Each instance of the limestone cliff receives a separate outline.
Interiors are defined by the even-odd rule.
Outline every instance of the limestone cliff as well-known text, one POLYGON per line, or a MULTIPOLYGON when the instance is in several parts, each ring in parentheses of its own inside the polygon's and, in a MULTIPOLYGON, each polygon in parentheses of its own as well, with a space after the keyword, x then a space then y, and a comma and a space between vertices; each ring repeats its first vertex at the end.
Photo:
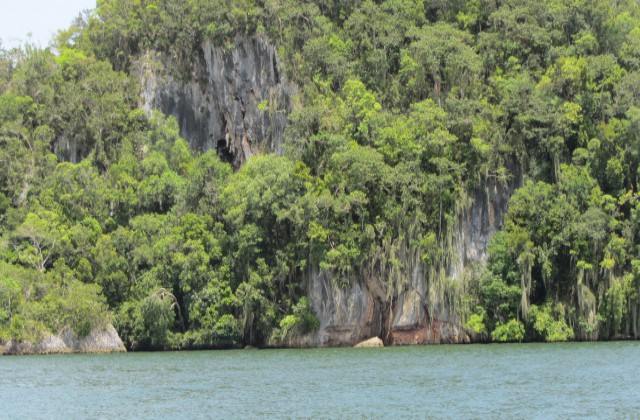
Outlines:
MULTIPOLYGON (((512 178, 507 182, 500 182, 490 179, 481 187, 469 192, 471 202, 458 218, 454 233, 454 246, 455 254, 448 267, 447 275, 453 282, 460 282, 471 270, 474 264, 487 262, 487 245, 494 233, 501 229, 510 196, 522 182, 518 170, 512 170, 512 178)), ((438 298, 429 298, 432 286, 425 276, 419 276, 417 281, 412 282, 412 287, 399 296, 392 327, 389 333, 389 340, 397 344, 440 343, 454 343, 467 342, 471 339, 460 327, 460 321, 451 304, 438 298)))
MULTIPOLYGON (((194 150, 216 149, 221 157, 238 167, 251 155, 262 152, 280 152, 287 117, 296 88, 283 79, 275 49, 264 39, 244 39, 239 37, 228 47, 220 47, 206 41, 198 50, 192 65, 190 77, 182 80, 157 67, 162 60, 157 57, 141 61, 139 74, 143 87, 143 105, 147 110, 158 109, 177 118, 182 136, 187 139, 194 150)), ((399 290, 389 291, 379 279, 362 275, 345 288, 338 287, 329 274, 311 267, 304 278, 312 308, 320 320, 320 328, 316 333, 288 339, 286 346, 331 346, 352 345, 369 337, 378 336, 391 343, 401 344, 466 342, 470 339, 460 327, 460 322, 442 290, 436 290, 430 279, 434 274, 416 257, 406 275, 407 280, 399 290)), ((490 238, 501 226, 510 195, 521 182, 518 171, 512 169, 512 180, 502 183, 489 179, 481 187, 469 192, 470 204, 459 216, 452 239, 454 254, 447 263, 446 277, 458 282, 474 263, 486 261, 486 247, 490 238)))
MULTIPOLYGON (((429 268, 418 260, 408 274, 409 281, 399 293, 395 293, 390 297, 379 290, 385 286, 373 278, 361 278, 346 289, 339 288, 327 273, 311 272, 308 279, 308 294, 314 311, 320 320, 320 328, 316 333, 294 340, 289 344, 307 346, 348 346, 373 336, 383 337, 387 343, 396 344, 455 343, 468 342, 472 340, 460 326, 460 321, 451 304, 441 292, 436 290, 429 278, 429 268)), ((510 182, 502 183, 488 180, 483 187, 470 191, 470 204, 459 217, 455 231, 453 247, 455 254, 449 265, 447 275, 453 282, 460 281, 475 263, 483 263, 486 259, 486 245, 493 234, 501 228, 510 195, 522 182, 516 170, 510 182)))
POLYGON ((280 70, 275 50, 264 38, 250 39, 237 37, 230 47, 217 46, 207 40, 199 47, 193 57, 190 77, 183 79, 169 73, 161 63, 169 60, 165 57, 147 57, 140 62, 138 72, 142 85, 142 106, 149 112, 154 109, 175 117, 179 123, 181 136, 188 140, 193 150, 203 151, 216 149, 220 157, 237 167, 251 155, 261 152, 280 152, 281 144, 292 97, 296 90, 294 86, 285 81, 280 70))

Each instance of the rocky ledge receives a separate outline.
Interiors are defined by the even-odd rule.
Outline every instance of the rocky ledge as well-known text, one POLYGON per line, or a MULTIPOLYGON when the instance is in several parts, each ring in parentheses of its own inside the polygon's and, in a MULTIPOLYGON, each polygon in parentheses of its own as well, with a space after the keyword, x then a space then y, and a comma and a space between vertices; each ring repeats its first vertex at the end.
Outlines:
POLYGON ((111 325, 96 327, 90 334, 83 338, 78 338, 71 329, 65 329, 58 335, 51 334, 45 337, 39 342, 35 344, 29 342, 9 341, 5 343, 0 343, 0 354, 19 355, 42 354, 94 353, 110 353, 125 352, 126 350, 115 328, 111 325))

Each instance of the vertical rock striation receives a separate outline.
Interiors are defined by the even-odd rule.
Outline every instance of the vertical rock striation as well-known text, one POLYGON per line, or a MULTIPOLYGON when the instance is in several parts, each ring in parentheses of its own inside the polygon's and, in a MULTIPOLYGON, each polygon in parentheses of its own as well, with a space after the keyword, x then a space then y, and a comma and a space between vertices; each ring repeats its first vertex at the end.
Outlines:
POLYGON ((466 269, 473 264, 486 262, 488 243, 493 234, 502 228, 503 220, 507 210, 509 200, 514 190, 523 184, 518 169, 512 169, 513 177, 508 181, 503 183, 491 178, 486 181, 484 185, 470 192, 472 203, 463 213, 458 220, 458 225, 455 230, 456 235, 455 242, 456 259, 450 267, 449 276, 453 278, 460 278, 466 269))
MULTIPOLYGON (((428 268, 420 261, 412 270, 409 283, 391 302, 380 293, 381 285, 372 279, 361 279, 344 289, 337 286, 327 273, 312 272, 308 280, 308 294, 314 311, 320 319, 320 327, 317 333, 302 338, 293 345, 349 346, 373 336, 383 337, 390 344, 467 343, 471 339, 460 326, 461 321, 449 302, 437 295, 428 277, 428 268)), ((511 194, 522 183, 518 171, 513 170, 514 176, 508 183, 502 183, 489 179, 484 186, 469 192, 471 203, 459 217, 454 234, 454 257, 447 271, 448 277, 455 281, 461 281, 474 264, 485 262, 487 257, 487 245, 493 234, 501 228, 511 194)))
MULTIPOLYGON (((473 265, 485 263, 487 258, 487 246, 490 239, 502 226, 512 192, 523 183, 517 169, 512 169, 513 176, 509 181, 503 183, 490 178, 485 181, 484 185, 469 192, 471 202, 458 218, 454 231, 453 246, 455 254, 447 270, 447 276, 454 281, 460 282, 472 269, 473 265)), ((450 302, 442 301, 437 295, 435 301, 427 296, 432 286, 425 277, 421 276, 418 282, 413 282, 411 288, 398 296, 397 310, 388 339, 396 344, 443 343, 455 343, 468 342, 470 339, 460 325, 460 320, 450 302)))
POLYGON ((142 85, 143 107, 150 113, 154 108, 175 117, 179 123, 181 136, 188 140, 193 150, 203 151, 216 149, 220 157, 238 167, 251 155, 261 152, 280 152, 287 116, 291 106, 291 97, 296 91, 295 87, 283 80, 274 48, 263 39, 250 39, 237 37, 229 48, 215 45, 207 40, 197 50, 194 56, 190 76, 185 80, 169 75, 167 71, 158 69, 159 58, 143 59, 138 70, 142 85))
POLYGON ((320 320, 320 327, 316 335, 312 335, 311 340, 314 345, 331 346, 352 345, 370 337, 380 335, 382 328, 382 314, 380 302, 372 295, 363 278, 354 282, 346 288, 337 287, 331 276, 326 273, 311 270, 308 293, 312 308, 320 320))

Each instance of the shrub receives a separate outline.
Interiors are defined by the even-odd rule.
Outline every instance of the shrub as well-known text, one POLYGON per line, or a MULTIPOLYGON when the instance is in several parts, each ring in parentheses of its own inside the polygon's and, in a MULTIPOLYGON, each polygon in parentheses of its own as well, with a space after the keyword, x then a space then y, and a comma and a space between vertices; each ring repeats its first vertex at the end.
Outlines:
POLYGON ((519 342, 523 340, 525 331, 524 326, 521 322, 514 319, 510 319, 506 324, 500 323, 497 324, 493 332, 491 333, 491 337, 493 341, 502 342, 519 342))

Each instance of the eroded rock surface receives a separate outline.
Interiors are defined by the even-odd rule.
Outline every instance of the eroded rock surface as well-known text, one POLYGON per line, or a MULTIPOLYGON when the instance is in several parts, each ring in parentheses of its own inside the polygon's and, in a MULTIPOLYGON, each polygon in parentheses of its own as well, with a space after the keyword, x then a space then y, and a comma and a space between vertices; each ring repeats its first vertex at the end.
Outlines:
POLYGON ((86 337, 79 339, 70 329, 66 329, 61 333, 57 335, 51 334, 43 338, 40 342, 35 344, 27 342, 10 341, 0 345, 0 354, 13 354, 17 355, 36 354, 55 354, 78 353, 110 353, 125 352, 126 350, 117 332, 113 326, 109 324, 108 326, 97 327, 86 337))
MULTIPOLYGON (((448 302, 435 293, 427 275, 428 270, 420 260, 411 270, 409 284, 395 296, 392 303, 381 291, 383 286, 370 279, 361 279, 345 288, 337 285, 327 273, 312 271, 307 279, 308 293, 313 310, 320 319, 319 332, 289 341, 290 346, 350 346, 372 336, 384 337, 388 344, 404 345, 410 344, 466 343, 472 339, 460 325, 461 321, 448 302)), ((469 192, 472 202, 459 218, 454 239, 455 256, 447 270, 448 276, 459 282, 475 263, 485 263, 487 255, 486 247, 493 234, 501 228, 511 194, 522 181, 515 175, 509 182, 500 183, 489 180, 484 187, 469 192)))
POLYGON ((237 167, 253 154, 264 152, 280 152, 284 131, 291 105, 291 98, 297 88, 284 80, 279 67, 276 51, 264 38, 250 39, 237 37, 229 48, 215 45, 211 42, 205 41, 194 56, 191 75, 184 80, 156 67, 163 58, 154 58, 141 62, 139 73, 142 84, 143 107, 149 112, 154 109, 175 117, 179 123, 181 136, 186 139, 194 150, 203 151, 216 149, 221 158, 232 163, 237 167))

